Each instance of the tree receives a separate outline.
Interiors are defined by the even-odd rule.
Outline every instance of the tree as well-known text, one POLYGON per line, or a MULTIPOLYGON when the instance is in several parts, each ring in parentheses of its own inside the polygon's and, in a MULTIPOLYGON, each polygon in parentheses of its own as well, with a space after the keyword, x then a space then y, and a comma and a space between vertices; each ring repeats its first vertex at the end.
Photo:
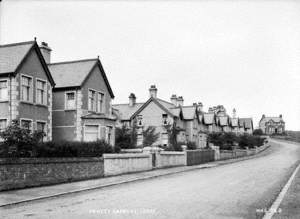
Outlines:
POLYGON ((152 126, 148 126, 144 131, 143 129, 143 145, 144 147, 149 146, 150 146, 154 143, 159 139, 159 133, 156 133, 156 128, 152 126))
POLYGON ((124 125, 120 128, 116 128, 116 146, 117 146, 124 149, 134 148, 136 147, 137 135, 135 124, 132 129, 129 128, 124 125))
POLYGON ((253 135, 260 135, 258 136, 263 135, 263 131, 260 129, 256 129, 253 131, 253 135))
POLYGON ((182 149, 180 144, 178 144, 177 139, 177 135, 178 135, 180 131, 178 127, 176 127, 176 123, 174 120, 173 124, 168 124, 166 127, 168 135, 169 141, 169 145, 167 149, 170 150, 181 151, 182 149))
POLYGON ((32 156, 34 152, 34 146, 41 142, 46 133, 39 131, 32 132, 28 126, 24 128, 20 127, 18 120, 13 120, 11 124, 4 131, 0 133, 0 137, 4 140, 2 144, 2 148, 5 152, 5 154, 9 154, 12 156, 25 157, 32 156))

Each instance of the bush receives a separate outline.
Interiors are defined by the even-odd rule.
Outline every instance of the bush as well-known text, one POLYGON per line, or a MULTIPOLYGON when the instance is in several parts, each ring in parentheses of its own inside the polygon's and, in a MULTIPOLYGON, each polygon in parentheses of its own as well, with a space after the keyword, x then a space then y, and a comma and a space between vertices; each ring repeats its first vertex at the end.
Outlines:
POLYGON ((156 128, 152 126, 147 127, 144 131, 143 129, 143 147, 152 146, 152 144, 156 142, 159 138, 159 133, 156 133, 156 128))
POLYGON ((122 126, 122 128, 116 128, 116 146, 123 149, 127 149, 136 148, 137 134, 135 126, 131 129, 126 127, 127 126, 122 126))
POLYGON ((238 137, 233 133, 210 133, 208 136, 208 142, 220 147, 221 150, 232 150, 237 142, 238 141, 238 137))
POLYGON ((261 138, 260 136, 254 136, 246 134, 239 136, 239 147, 244 149, 244 148, 248 147, 249 148, 254 148, 255 146, 259 146, 258 147, 263 145, 265 140, 265 138, 261 138))
POLYGON ((263 131, 260 129, 256 129, 253 131, 253 135, 258 135, 259 136, 263 135, 263 131))
POLYGON ((189 142, 185 145, 187 145, 187 150, 193 150, 197 149, 196 143, 194 142, 189 142))

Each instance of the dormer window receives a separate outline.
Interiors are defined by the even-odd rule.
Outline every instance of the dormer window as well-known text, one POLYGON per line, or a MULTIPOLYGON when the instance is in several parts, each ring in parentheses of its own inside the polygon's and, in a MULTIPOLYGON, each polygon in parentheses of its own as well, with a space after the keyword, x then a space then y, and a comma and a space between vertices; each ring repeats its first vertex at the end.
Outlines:
POLYGON ((168 123, 168 115, 166 114, 162 114, 162 121, 163 125, 167 125, 168 123))

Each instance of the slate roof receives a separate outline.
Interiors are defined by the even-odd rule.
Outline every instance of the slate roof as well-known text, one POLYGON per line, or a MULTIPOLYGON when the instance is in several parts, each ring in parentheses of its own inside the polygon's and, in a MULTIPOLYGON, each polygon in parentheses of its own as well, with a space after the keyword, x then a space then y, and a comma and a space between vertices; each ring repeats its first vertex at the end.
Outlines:
POLYGON ((219 116, 218 118, 220 126, 228 126, 229 125, 228 122, 228 116, 219 116))
POLYGON ((282 122, 284 122, 282 118, 278 117, 267 117, 263 118, 260 122, 267 122, 271 120, 272 120, 277 123, 282 122))
POLYGON ((56 84, 55 88, 56 88, 78 87, 82 86, 86 79, 97 64, 98 64, 99 67, 110 94, 113 98, 114 96, 112 90, 108 81, 106 75, 99 59, 86 59, 84 60, 69 61, 67 62, 52 63, 48 64, 48 66, 56 84))
POLYGON ((237 122, 239 122, 238 119, 239 118, 231 118, 230 120, 232 128, 233 127, 238 127, 239 123, 237 122))
POLYGON ((129 104, 114 104, 113 107, 115 109, 118 111, 118 116, 119 116, 121 120, 130 120, 131 116, 145 103, 137 103, 133 106, 129 106, 129 104))
POLYGON ((205 113, 204 112, 203 117, 204 124, 209 125, 214 124, 215 122, 214 118, 215 120, 215 114, 213 113, 205 113))
POLYGON ((240 127, 248 128, 251 129, 249 128, 253 129, 253 123, 252 118, 239 118, 239 121, 240 127))
POLYGON ((193 120, 195 117, 196 110, 195 106, 183 106, 182 109, 183 119, 186 120, 193 120))
POLYGON ((36 41, 28 41, 26 42, 16 43, 12 44, 0 45, 0 75, 3 75, 17 73, 18 69, 21 67, 23 62, 33 49, 36 51, 40 62, 48 78, 53 87, 55 83, 47 65, 36 41))
POLYGON ((26 42, 12 44, 2 45, 0 47, 0 74, 11 73, 15 72, 21 63, 29 52, 35 43, 35 41, 30 41, 26 42))

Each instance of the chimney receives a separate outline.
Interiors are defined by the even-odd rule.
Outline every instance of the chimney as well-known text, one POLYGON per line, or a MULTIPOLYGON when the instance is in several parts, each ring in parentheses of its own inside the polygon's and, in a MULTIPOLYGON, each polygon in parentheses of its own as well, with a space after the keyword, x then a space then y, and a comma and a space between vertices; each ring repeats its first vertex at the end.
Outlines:
POLYGON ((211 107, 209 107, 208 111, 209 113, 213 113, 214 111, 215 110, 211 107))
POLYGON ((172 104, 176 106, 177 106, 177 96, 174 94, 173 94, 170 99, 172 104))
POLYGON ((44 59, 47 64, 51 63, 50 62, 51 56, 51 51, 52 51, 51 49, 46 42, 41 42, 41 45, 39 47, 44 59))
POLYGON ((177 100, 178 106, 183 106, 184 102, 184 100, 182 96, 178 96, 177 100))
POLYGON ((282 114, 281 115, 280 113, 279 118, 282 118, 282 114))
POLYGON ((236 109, 234 107, 232 117, 235 118, 236 118, 236 109))
POLYGON ((131 93, 129 97, 129 106, 131 106, 131 107, 135 105, 136 103, 136 97, 134 93, 131 93))
POLYGON ((202 102, 198 102, 198 111, 201 112, 203 111, 203 106, 202 102))
POLYGON ((265 114, 264 115, 263 113, 262 118, 265 118, 265 114))
POLYGON ((149 89, 150 98, 151 97, 152 97, 156 98, 157 96, 157 89, 155 85, 151 85, 149 89))

